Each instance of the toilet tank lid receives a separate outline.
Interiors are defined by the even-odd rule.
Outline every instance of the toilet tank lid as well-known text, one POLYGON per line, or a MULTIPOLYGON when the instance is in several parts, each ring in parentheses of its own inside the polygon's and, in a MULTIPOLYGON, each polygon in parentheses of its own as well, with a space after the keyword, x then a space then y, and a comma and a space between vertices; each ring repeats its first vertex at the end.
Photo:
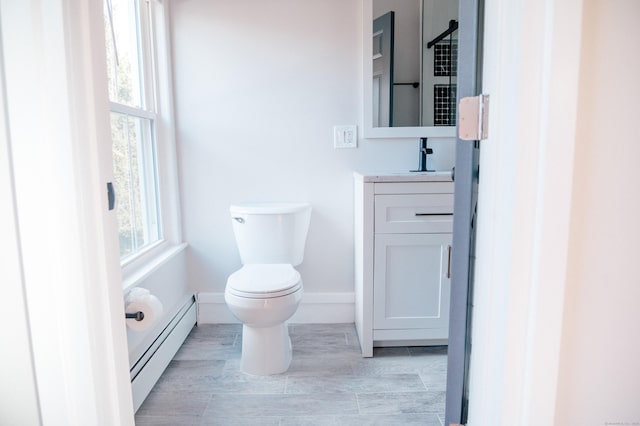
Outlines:
POLYGON ((237 214, 276 214, 293 213, 312 208, 309 203, 299 202, 288 202, 290 203, 282 202, 249 202, 247 203, 241 203, 230 205, 230 212, 237 214))

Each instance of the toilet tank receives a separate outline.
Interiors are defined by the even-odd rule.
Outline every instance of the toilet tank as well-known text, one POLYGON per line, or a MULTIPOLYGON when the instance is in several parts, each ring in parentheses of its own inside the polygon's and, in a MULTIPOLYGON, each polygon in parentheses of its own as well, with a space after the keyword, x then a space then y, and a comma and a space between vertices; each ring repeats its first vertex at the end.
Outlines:
POLYGON ((244 203, 231 205, 230 210, 234 234, 243 264, 268 263, 287 263, 295 266, 301 264, 303 260, 305 244, 310 220, 311 206, 307 203, 244 203))

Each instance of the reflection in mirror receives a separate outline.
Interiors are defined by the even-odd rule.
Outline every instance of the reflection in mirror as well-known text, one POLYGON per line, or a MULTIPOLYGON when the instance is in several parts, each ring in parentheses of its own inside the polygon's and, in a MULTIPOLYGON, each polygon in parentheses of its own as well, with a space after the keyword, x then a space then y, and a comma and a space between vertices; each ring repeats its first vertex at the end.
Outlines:
POLYGON ((393 118, 394 68, 394 32, 395 14, 392 10, 373 20, 373 44, 372 71, 373 121, 375 127, 392 127, 393 118))
POLYGON ((372 0, 373 25, 372 38, 372 127, 381 128, 388 127, 455 126, 457 45, 457 26, 458 0, 372 0))

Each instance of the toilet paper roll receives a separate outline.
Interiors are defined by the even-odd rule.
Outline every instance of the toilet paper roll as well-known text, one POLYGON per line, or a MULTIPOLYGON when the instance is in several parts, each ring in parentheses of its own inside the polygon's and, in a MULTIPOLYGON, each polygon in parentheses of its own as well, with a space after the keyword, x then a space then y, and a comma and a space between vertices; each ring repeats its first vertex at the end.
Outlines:
POLYGON ((140 288, 135 288, 127 295, 126 299, 125 313, 134 313, 141 312, 144 314, 144 318, 140 322, 133 318, 126 319, 127 326, 134 331, 144 331, 151 327, 160 317, 163 311, 163 305, 157 297, 151 294, 148 290, 140 288))

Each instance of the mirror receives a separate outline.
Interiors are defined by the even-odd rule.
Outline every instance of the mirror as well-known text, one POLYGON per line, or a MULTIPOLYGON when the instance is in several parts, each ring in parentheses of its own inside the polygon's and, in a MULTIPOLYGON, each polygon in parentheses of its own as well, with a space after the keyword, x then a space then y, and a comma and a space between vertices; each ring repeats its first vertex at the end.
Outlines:
POLYGON ((456 100, 457 34, 458 0, 364 0, 364 137, 455 137, 456 100))

